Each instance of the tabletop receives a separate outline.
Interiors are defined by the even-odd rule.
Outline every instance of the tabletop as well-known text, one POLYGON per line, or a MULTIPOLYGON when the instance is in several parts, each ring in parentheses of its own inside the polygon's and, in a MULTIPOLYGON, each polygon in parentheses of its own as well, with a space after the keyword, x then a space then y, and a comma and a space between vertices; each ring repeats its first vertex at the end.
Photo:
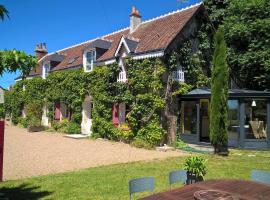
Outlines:
POLYGON ((217 191, 230 194, 236 198, 234 199, 243 200, 270 200, 270 185, 260 183, 252 181, 242 180, 228 180, 223 179, 219 180, 211 180, 198 183, 185 186, 181 188, 165 192, 159 193, 146 197, 145 197, 140 200, 194 200, 194 193, 202 190, 217 191))

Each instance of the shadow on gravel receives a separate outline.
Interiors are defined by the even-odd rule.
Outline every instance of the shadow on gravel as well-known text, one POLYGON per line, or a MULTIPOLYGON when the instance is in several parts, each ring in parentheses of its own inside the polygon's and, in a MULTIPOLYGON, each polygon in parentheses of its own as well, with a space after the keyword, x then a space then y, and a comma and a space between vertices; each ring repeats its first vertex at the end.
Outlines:
POLYGON ((39 191, 39 188, 41 187, 31 186, 26 184, 22 184, 16 187, 1 187, 0 190, 0 200, 37 200, 42 198, 43 197, 49 196, 53 192, 45 191, 39 191))

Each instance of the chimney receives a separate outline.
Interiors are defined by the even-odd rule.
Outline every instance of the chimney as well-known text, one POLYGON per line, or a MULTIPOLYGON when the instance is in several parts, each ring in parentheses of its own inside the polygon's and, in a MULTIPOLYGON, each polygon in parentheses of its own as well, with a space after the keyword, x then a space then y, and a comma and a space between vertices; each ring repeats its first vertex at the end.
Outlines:
POLYGON ((37 44, 35 49, 35 53, 38 60, 39 60, 47 54, 48 52, 47 53, 46 43, 39 43, 41 44, 37 44))
POLYGON ((134 32, 139 25, 140 25, 142 20, 140 19, 142 18, 139 12, 134 5, 132 8, 132 11, 130 15, 130 33, 134 32))

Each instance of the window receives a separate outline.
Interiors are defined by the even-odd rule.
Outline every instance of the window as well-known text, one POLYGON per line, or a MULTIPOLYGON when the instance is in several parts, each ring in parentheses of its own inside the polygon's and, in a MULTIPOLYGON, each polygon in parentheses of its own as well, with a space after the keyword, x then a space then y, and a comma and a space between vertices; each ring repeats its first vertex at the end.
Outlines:
POLYGON ((175 81, 180 82, 184 82, 184 73, 182 69, 182 67, 179 67, 177 70, 173 71, 172 75, 172 79, 175 81))
POLYGON ((267 101, 262 99, 249 99, 245 101, 245 138, 248 139, 266 139, 267 137, 267 101))
POLYGON ((43 78, 45 79, 49 74, 50 68, 49 63, 45 63, 43 66, 43 78))
POLYGON ((94 62, 96 58, 96 52, 92 50, 92 51, 85 52, 84 57, 84 70, 87 72, 92 71, 94 62))
POLYGON ((239 109, 239 105, 238 100, 228 100, 228 137, 229 139, 238 140, 239 122, 238 117, 239 109))
POLYGON ((196 134, 197 130, 197 102, 195 101, 182 101, 181 106, 180 124, 180 133, 189 134, 196 134))
POLYGON ((119 74, 117 81, 120 82, 126 82, 127 81, 126 72, 125 71, 121 71, 119 74))

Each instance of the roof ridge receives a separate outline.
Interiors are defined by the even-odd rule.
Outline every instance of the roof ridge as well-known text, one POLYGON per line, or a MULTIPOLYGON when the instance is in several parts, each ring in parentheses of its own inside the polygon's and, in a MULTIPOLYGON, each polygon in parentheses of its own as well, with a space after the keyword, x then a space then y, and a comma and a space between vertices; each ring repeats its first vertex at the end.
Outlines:
POLYGON ((141 24, 142 24, 154 21, 168 16, 184 11, 189 9, 203 4, 202 2, 198 2, 200 3, 193 4, 184 8, 176 10, 177 11, 173 11, 159 16, 148 20, 142 22, 141 24))
MULTIPOLYGON (((104 38, 112 35, 129 29, 129 27, 126 27, 110 33, 99 37, 82 42, 78 44, 73 45, 59 50, 49 53, 43 57, 39 60, 37 61, 39 62, 41 61, 48 56, 53 54, 58 53, 65 50, 79 46, 93 41, 99 39, 104 39, 104 38)), ((140 24, 143 24, 157 20, 174 14, 177 13, 187 10, 193 7, 199 6, 200 5, 204 3, 200 2, 199 3, 193 4, 184 8, 173 11, 166 14, 161 15, 157 17, 147 20, 144 21, 140 24)))

